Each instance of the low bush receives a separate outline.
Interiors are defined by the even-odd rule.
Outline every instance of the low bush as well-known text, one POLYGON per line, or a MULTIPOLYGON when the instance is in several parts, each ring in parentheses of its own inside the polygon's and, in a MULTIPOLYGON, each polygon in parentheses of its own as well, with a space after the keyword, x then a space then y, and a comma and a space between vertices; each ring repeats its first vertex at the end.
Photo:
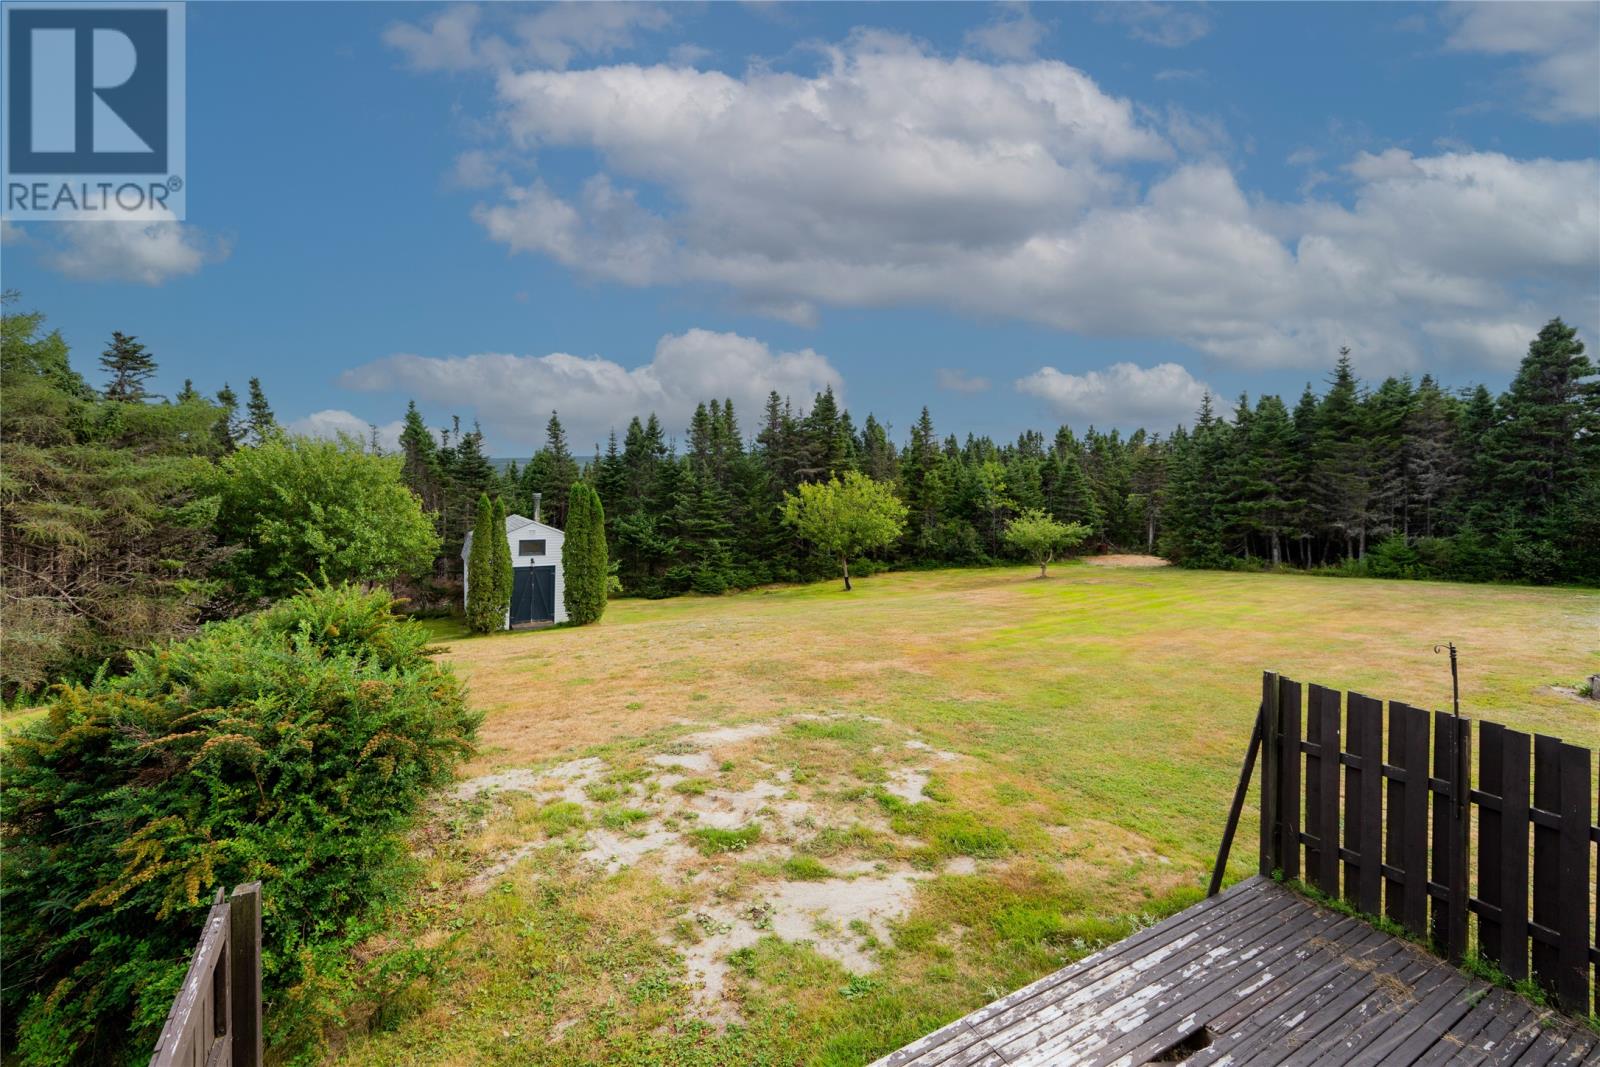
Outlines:
POLYGON ((258 879, 264 883, 264 968, 268 1042, 294 1058, 315 1056, 318 1037, 353 993, 349 947, 368 934, 412 871, 403 839, 428 792, 448 782, 477 730, 456 677, 427 657, 423 627, 394 617, 389 596, 344 586, 307 591, 251 616, 209 625, 193 637, 134 654, 126 677, 58 688, 45 717, 10 739, 2 758, 7 787, 0 802, 7 870, 0 894, 0 936, 6 961, 3 1001, 7 1040, 20 1064, 142 1062, 149 1054, 187 965, 214 889, 258 879))

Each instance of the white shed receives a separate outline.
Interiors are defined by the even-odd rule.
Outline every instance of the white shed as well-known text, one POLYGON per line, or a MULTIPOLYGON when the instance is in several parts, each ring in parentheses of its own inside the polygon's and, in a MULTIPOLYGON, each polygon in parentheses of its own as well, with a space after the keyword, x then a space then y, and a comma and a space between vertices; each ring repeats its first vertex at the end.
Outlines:
MULTIPOLYGON (((505 534, 510 550, 514 573, 513 590, 508 616, 508 626, 560 623, 568 621, 564 601, 564 579, 562 561, 564 534, 561 530, 514 513, 506 517, 505 534)), ((463 602, 465 606, 469 580, 467 563, 474 535, 469 531, 461 553, 463 569, 463 602)))

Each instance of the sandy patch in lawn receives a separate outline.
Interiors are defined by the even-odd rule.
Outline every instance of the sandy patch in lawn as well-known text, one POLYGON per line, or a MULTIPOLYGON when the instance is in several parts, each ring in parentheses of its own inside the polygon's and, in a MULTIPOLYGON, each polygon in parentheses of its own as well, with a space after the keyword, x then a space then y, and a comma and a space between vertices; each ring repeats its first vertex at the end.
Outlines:
POLYGON ((1119 568, 1144 567, 1165 567, 1171 565, 1169 561, 1158 556, 1135 554, 1107 554, 1103 555, 1084 557, 1084 562, 1092 566, 1119 568))
POLYGON ((901 768, 891 772, 883 787, 885 791, 910 803, 916 803, 924 799, 924 790, 930 780, 930 772, 924 769, 908 768, 901 768))
POLYGON ((454 795, 461 800, 471 800, 483 795, 507 790, 546 795, 559 794, 559 799, 581 803, 585 800, 584 787, 596 782, 606 766, 599 758, 589 757, 566 762, 544 770, 523 769, 519 768, 477 777, 458 784, 454 795))
POLYGON ((752 901, 710 906, 693 917, 705 936, 698 942, 681 950, 691 975, 699 979, 695 1000, 710 1017, 731 1021, 737 1013, 725 1000, 730 955, 770 934, 790 942, 811 942, 817 952, 836 960, 855 974, 877 970, 878 964, 864 945, 863 924, 881 941, 889 937, 889 923, 907 916, 917 883, 928 876, 900 870, 883 875, 809 882, 785 882, 769 888, 752 901))
MULTIPOLYGON (((798 780, 790 760, 797 741, 781 730, 787 722, 866 722, 891 732, 869 754, 886 774, 879 787, 907 803, 925 803, 933 765, 961 758, 903 734, 882 718, 807 713, 771 723, 711 727, 687 733, 616 767, 593 755, 540 769, 512 768, 459 783, 455 795, 464 802, 510 792, 529 793, 546 805, 562 799, 581 806, 587 825, 550 830, 522 815, 524 828, 508 839, 500 828, 492 839, 502 845, 466 883, 467 893, 484 893, 517 866, 545 848, 564 849, 607 877, 640 865, 686 893, 683 911, 662 918, 661 941, 682 953, 697 1014, 720 1024, 739 1019, 729 980, 729 955, 768 936, 805 943, 856 974, 877 969, 873 946, 890 938, 890 924, 909 914, 918 884, 934 875, 892 858, 923 842, 889 833, 887 819, 870 791, 849 788, 851 776, 809 774, 798 780), (891 851, 860 851, 852 843, 791 880, 787 863, 824 829, 847 830, 853 826, 875 831, 891 851), (701 831, 737 831, 759 826, 759 838, 721 853, 701 831), (689 919, 693 936, 685 936, 683 919, 689 919)), ((979 866, 965 856, 944 866, 946 873, 972 874, 979 866)))

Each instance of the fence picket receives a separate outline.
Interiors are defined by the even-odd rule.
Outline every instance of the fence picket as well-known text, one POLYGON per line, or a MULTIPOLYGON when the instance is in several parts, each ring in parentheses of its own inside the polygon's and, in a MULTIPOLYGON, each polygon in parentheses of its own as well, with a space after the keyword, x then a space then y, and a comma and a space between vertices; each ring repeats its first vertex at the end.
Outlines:
MULTIPOLYGON (((1535 925, 1552 932, 1558 928, 1558 911, 1560 830, 1547 820, 1535 817, 1533 821, 1532 900, 1532 920, 1535 925)), ((1534 739, 1534 772, 1533 781, 1534 807, 1541 813, 1554 816, 1560 809, 1560 740, 1537 734, 1534 739)), ((1556 945, 1536 932, 1531 944, 1531 972, 1547 985, 1550 977, 1556 974, 1559 966, 1556 945)))
POLYGON ((1589 749, 1569 744, 1561 744, 1558 755, 1560 812, 1557 906, 1557 965, 1553 985, 1558 1003, 1570 1010, 1581 1011, 1589 1002, 1589 908, 1588 891, 1591 808, 1589 799, 1591 755, 1589 749))
POLYGON ((1318 768, 1317 831, 1320 843, 1316 884, 1321 891, 1333 897, 1340 896, 1339 814, 1339 776, 1341 745, 1340 703, 1341 693, 1314 684, 1310 688, 1314 716, 1318 722, 1320 756, 1318 768))
POLYGON ((1300 684, 1287 679, 1279 678, 1279 704, 1281 723, 1282 756, 1280 775, 1282 798, 1277 808, 1282 830, 1279 860, 1285 879, 1300 878, 1300 836, 1302 823, 1301 802, 1301 779, 1302 757, 1300 747, 1302 732, 1302 694, 1300 684))
MULTIPOLYGON (((1381 912, 1383 814, 1381 793, 1382 775, 1382 704, 1377 700, 1352 692, 1348 698, 1352 755, 1359 757, 1360 767, 1355 769, 1354 790, 1356 801, 1349 816, 1349 821, 1358 825, 1354 879, 1350 867, 1346 868, 1347 881, 1354 883, 1354 900, 1363 912, 1375 915, 1381 912)), ((1353 895, 1347 883, 1347 896, 1353 895)))

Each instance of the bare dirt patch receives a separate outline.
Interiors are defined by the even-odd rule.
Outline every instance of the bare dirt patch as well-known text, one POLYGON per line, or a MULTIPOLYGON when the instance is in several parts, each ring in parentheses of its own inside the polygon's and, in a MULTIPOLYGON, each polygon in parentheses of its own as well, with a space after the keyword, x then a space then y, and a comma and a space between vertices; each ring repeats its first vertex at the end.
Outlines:
POLYGON ((1084 557, 1084 562, 1092 566, 1116 568, 1165 567, 1172 565, 1169 561, 1158 556, 1137 554, 1108 554, 1084 557))
MULTIPOLYGON (((483 894, 524 862, 544 863, 544 849, 575 856, 597 873, 611 877, 638 866, 682 893, 682 909, 663 917, 658 940, 681 953, 695 1011, 719 1025, 739 1020, 738 1004, 729 987, 730 956, 768 936, 805 944, 854 973, 877 970, 876 948, 891 937, 891 924, 909 915, 918 885, 939 872, 906 858, 922 842, 891 833, 875 789, 909 805, 926 802, 932 762, 948 764, 961 759, 874 717, 808 713, 773 722, 703 728, 615 762, 594 755, 542 768, 511 768, 464 781, 455 790, 458 801, 491 804, 482 840, 489 849, 464 885, 468 895, 483 894), (879 770, 871 790, 839 774, 796 773, 794 760, 808 746, 843 738, 867 751, 879 770), (805 851, 817 843, 825 859, 805 851)), ((962 855, 940 868, 948 873, 972 874, 979 863, 962 855)))

